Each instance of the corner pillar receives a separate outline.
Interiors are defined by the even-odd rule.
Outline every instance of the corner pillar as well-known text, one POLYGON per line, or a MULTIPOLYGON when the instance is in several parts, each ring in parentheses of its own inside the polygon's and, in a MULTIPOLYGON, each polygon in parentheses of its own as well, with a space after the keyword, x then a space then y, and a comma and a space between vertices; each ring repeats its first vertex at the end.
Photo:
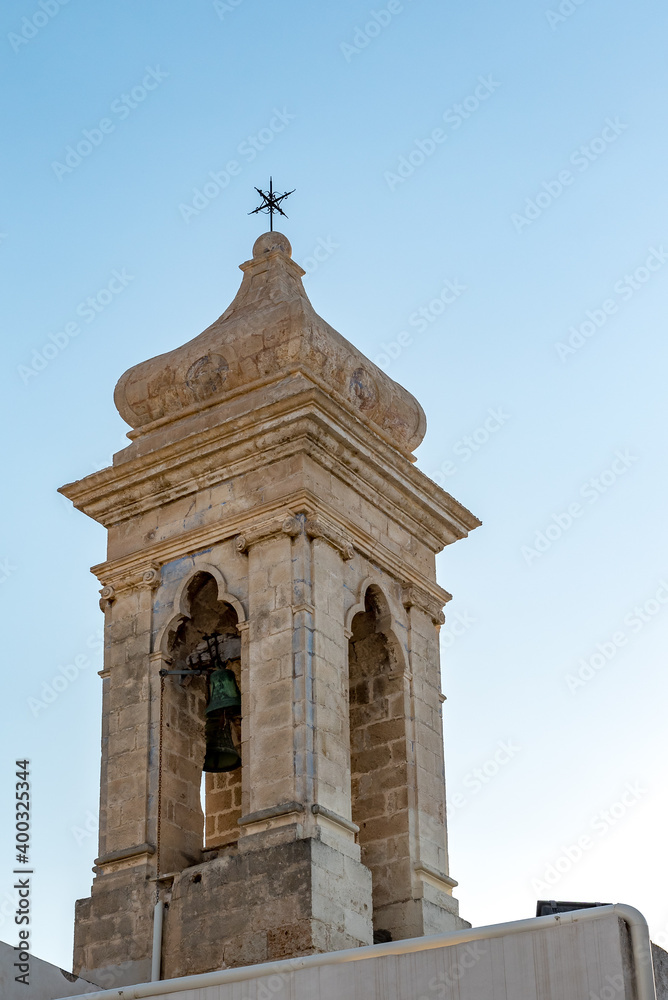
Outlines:
POLYGON ((410 671, 406 678, 409 798, 409 817, 412 893, 413 901, 405 910, 406 937, 448 932, 471 926, 458 916, 458 902, 451 894, 458 883, 450 877, 448 861, 444 753, 442 719, 442 705, 438 632, 444 618, 439 601, 431 595, 416 588, 407 588, 402 595, 407 617, 410 671))

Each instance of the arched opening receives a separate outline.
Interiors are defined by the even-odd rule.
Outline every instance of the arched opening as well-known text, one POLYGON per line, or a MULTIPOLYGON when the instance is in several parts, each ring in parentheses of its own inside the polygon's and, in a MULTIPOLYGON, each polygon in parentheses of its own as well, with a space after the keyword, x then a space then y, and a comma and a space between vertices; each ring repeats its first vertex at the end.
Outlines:
MULTIPOLYGON (((217 773, 202 772, 208 743, 206 725, 210 683, 206 673, 200 676, 173 676, 166 725, 170 754, 168 765, 177 798, 163 802, 163 820, 180 826, 189 843, 197 842, 198 850, 227 846, 238 839, 238 820, 241 815, 241 768, 217 773)), ((201 572, 193 577, 186 590, 184 604, 189 612, 169 637, 168 647, 172 662, 170 669, 187 671, 210 662, 211 641, 204 636, 215 637, 214 646, 238 649, 238 614, 230 604, 218 599, 218 583, 209 573, 201 572)), ((233 710, 227 714, 234 743, 241 754, 240 714, 233 710)), ((237 685, 241 688, 241 663, 235 650, 233 659, 225 658, 225 668, 232 671, 237 685)))
POLYGON ((387 940, 394 922, 386 908, 410 897, 409 831, 407 789, 408 782, 404 690, 401 654, 397 641, 391 631, 391 617, 387 603, 379 588, 371 585, 365 594, 365 610, 353 617, 349 647, 350 718, 352 817, 360 829, 359 838, 362 862, 372 873, 374 940, 387 940))

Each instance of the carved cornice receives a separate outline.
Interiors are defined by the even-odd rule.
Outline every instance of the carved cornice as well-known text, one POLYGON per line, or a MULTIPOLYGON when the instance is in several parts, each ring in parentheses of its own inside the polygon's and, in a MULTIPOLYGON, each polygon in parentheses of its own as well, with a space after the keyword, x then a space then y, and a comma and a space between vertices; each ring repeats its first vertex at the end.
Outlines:
POLYGON ((159 562, 152 561, 147 565, 145 552, 140 564, 121 569, 115 573, 111 570, 104 578, 110 581, 105 584, 100 591, 100 606, 103 611, 107 610, 121 593, 134 590, 147 589, 154 590, 159 587, 161 578, 159 562))
POLYGON ((452 889, 458 887, 458 882, 442 872, 423 862, 419 862, 414 865, 414 872, 424 880, 435 885, 435 887, 449 894, 452 894, 452 889))
POLYGON ((311 810, 314 815, 320 815, 334 824, 339 826, 348 832, 354 835, 360 833, 360 827, 356 824, 326 807, 317 803, 311 805, 311 810))
POLYGON ((291 537, 295 537, 301 533, 303 526, 303 521, 291 514, 290 514, 282 519, 278 518, 255 525, 249 527, 235 538, 235 548, 241 553, 246 553, 251 546, 258 543, 279 535, 283 533, 291 537))
POLYGON ((266 404, 262 395, 253 407, 251 399, 244 399, 244 412, 218 424, 192 424, 191 433, 197 433, 197 448, 193 448, 193 436, 187 435, 175 441, 155 441, 155 449, 147 453, 140 451, 109 468, 60 489, 80 510, 109 527, 219 482, 235 478, 258 468, 259 461, 265 464, 296 454, 309 456, 437 551, 480 525, 477 518, 363 424, 353 425, 337 403, 303 379, 304 390, 266 404))
POLYGON ((405 589, 430 595, 440 610, 452 597, 434 581, 426 581, 422 573, 413 573, 410 565, 381 542, 357 526, 349 523, 344 527, 337 518, 337 511, 329 504, 308 491, 300 491, 280 500, 257 508, 251 514, 247 512, 225 523, 220 522, 192 529, 182 534, 156 543, 130 555, 93 566, 91 570, 103 584, 110 584, 116 591, 127 579, 141 580, 147 568, 155 568, 187 555, 192 555, 241 536, 251 535, 257 526, 272 524, 279 533, 287 519, 294 517, 293 511, 304 512, 307 521, 326 523, 346 539, 350 538, 357 552, 388 575, 401 582, 405 589))
POLYGON ((102 867, 111 864, 123 861, 128 861, 137 858, 149 857, 155 853, 155 846, 148 843, 143 843, 138 845, 108 853, 96 859, 94 863, 96 867, 102 867))
POLYGON ((405 608, 416 607, 426 613, 431 619, 434 625, 443 625, 445 621, 445 616, 442 610, 443 605, 451 599, 451 595, 444 591, 445 601, 441 600, 423 588, 412 583, 404 588, 402 596, 402 602, 405 608))
POLYGON ((352 539, 348 535, 341 532, 317 515, 306 520, 305 531, 307 536, 312 539, 321 538, 327 542, 340 553, 344 561, 354 558, 355 550, 352 539))
MULTIPOLYGON (((252 530, 258 522, 263 523, 276 519, 281 526, 283 521, 293 516, 291 511, 296 508, 291 496, 288 500, 289 510, 284 499, 255 508, 252 513, 246 512, 223 523, 219 522, 195 528, 151 545, 117 559, 94 565, 90 571, 102 582, 113 582, 119 577, 142 574, 149 560, 152 567, 159 567, 185 555, 193 555, 252 530)), ((294 497, 301 510, 310 503, 301 492, 294 497)))
POLYGON ((241 817, 237 820, 237 824, 242 827, 250 825, 259 822, 267 821, 297 813, 302 813, 306 810, 302 803, 295 801, 288 802, 254 812, 241 817))

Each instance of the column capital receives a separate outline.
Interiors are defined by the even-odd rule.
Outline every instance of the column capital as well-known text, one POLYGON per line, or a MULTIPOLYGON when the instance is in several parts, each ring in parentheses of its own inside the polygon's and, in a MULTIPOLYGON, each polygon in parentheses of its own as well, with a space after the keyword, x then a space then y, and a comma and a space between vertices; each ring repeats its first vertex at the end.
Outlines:
POLYGON ((247 528, 243 532, 236 536, 235 543, 237 551, 241 553, 246 553, 250 546, 276 536, 283 533, 294 538, 302 532, 303 520, 291 513, 284 517, 275 518, 247 528))
POLYGON ((404 587, 402 595, 402 603, 406 609, 416 607, 426 613, 432 620, 435 625, 443 625, 445 621, 445 617, 442 610, 443 604, 451 599, 451 595, 444 591, 445 601, 443 601, 427 591, 413 584, 404 587))
POLYGON ((327 542, 339 552, 344 561, 348 561, 354 557, 355 549, 351 538, 347 535, 341 532, 319 515, 315 515, 306 519, 305 530, 307 536, 312 539, 321 538, 327 542))
POLYGON ((145 589, 156 590, 161 581, 160 564, 152 561, 109 577, 108 582, 100 581, 104 583, 100 591, 100 606, 103 611, 107 610, 120 594, 128 591, 145 589))

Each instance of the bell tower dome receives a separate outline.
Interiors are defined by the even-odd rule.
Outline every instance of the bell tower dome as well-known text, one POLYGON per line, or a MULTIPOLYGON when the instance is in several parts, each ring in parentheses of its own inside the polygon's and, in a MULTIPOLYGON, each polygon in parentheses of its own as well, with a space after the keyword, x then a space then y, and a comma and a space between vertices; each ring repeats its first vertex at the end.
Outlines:
POLYGON ((182 347, 137 365, 123 375, 114 392, 117 409, 130 425, 130 445, 114 456, 112 466, 61 489, 76 507, 108 528, 108 560, 92 569, 100 581, 105 624, 99 853, 91 896, 76 903, 74 969, 96 984, 116 986, 347 948, 463 928, 448 869, 438 635, 448 594, 436 582, 435 555, 480 524, 472 514, 417 469, 412 454, 427 430, 421 405, 314 312, 286 236, 272 231, 257 239, 234 302, 209 328, 182 347))

